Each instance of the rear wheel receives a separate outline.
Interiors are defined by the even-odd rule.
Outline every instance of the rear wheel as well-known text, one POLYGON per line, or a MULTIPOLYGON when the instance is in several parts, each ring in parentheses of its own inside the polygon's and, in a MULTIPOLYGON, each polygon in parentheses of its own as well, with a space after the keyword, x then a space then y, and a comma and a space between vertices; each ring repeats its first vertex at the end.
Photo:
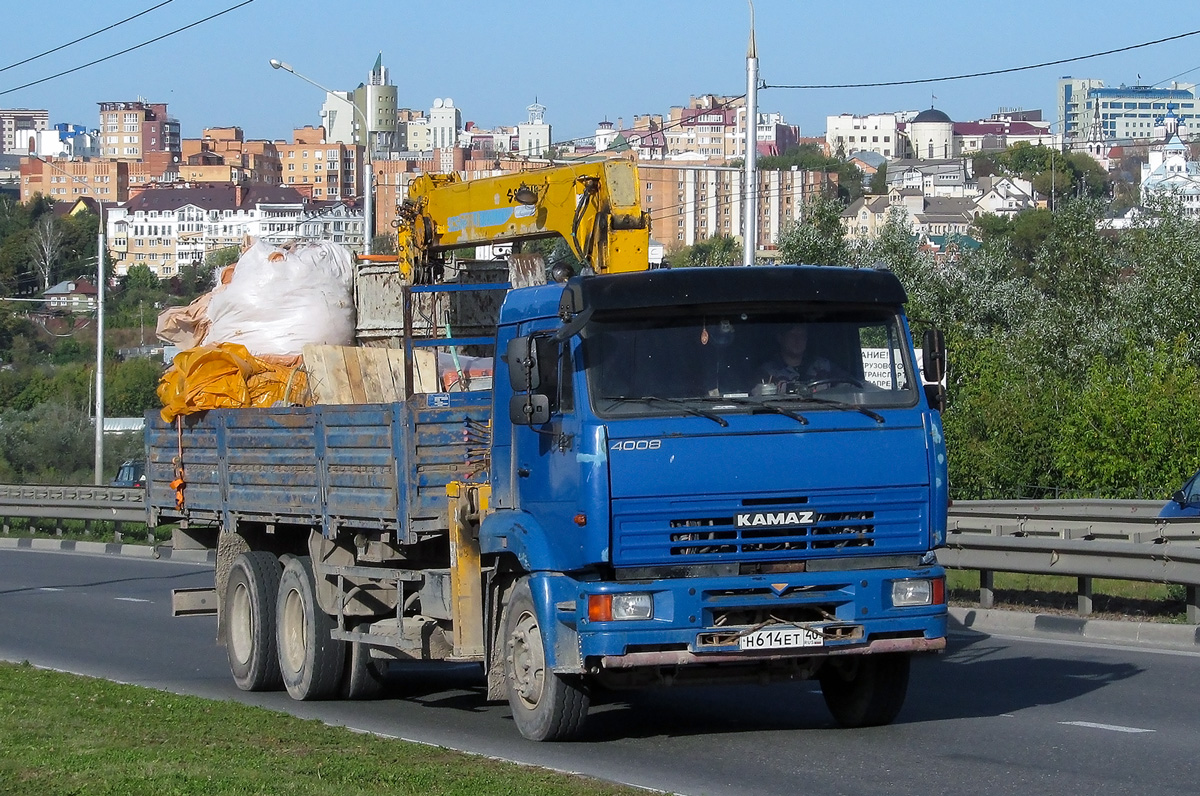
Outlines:
MULTIPOLYGON (((387 663, 371 657, 370 646, 359 642, 350 642, 346 645, 346 663, 341 685, 341 694, 343 698, 355 700, 365 700, 377 698, 383 689, 387 663)), ((357 631, 366 632, 370 627, 370 622, 358 624, 357 631)))
POLYGON ((910 655, 903 653, 855 655, 829 659, 821 669, 819 679, 826 704, 839 725, 850 728, 889 725, 898 714, 905 700, 910 670, 910 655))
POLYGON ((503 641, 504 668, 507 682, 508 699, 516 726, 524 737, 537 741, 556 741, 573 739, 582 731, 590 704, 590 696, 585 681, 578 677, 556 675, 547 667, 544 638, 527 579, 522 579, 515 588, 505 614, 503 641))
POLYGON ((260 551, 241 553, 235 560, 228 577, 225 591, 224 618, 226 629, 226 652, 235 684, 243 691, 277 690, 283 683, 278 661, 276 638, 276 604, 283 565, 273 553, 260 551))
POLYGON ((281 577, 277 605, 277 638, 280 667, 284 684, 292 698, 299 700, 312 700, 328 698, 337 694, 345 664, 345 642, 332 639, 331 634, 336 624, 333 618, 322 611, 316 600, 315 584, 311 562, 308 557, 295 557, 288 560, 281 577))

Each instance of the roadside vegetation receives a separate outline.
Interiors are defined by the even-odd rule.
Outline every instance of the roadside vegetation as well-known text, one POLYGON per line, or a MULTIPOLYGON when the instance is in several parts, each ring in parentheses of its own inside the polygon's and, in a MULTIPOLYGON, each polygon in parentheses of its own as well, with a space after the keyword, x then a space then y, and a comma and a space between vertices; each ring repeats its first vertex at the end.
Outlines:
POLYGON ((1055 211, 1029 210, 1008 221, 983 216, 975 223, 982 247, 951 246, 936 255, 921 248, 902 214, 893 211, 878 238, 862 244, 843 238, 836 200, 818 199, 808 209, 805 220, 784 230, 779 246, 783 261, 883 266, 895 271, 907 289, 915 336, 930 325, 944 330, 949 350, 948 408, 943 418, 949 455, 951 495, 955 500, 1084 497, 1164 500, 1200 465, 1200 337, 1196 308, 1200 306, 1200 226, 1172 202, 1159 203, 1119 233, 1106 229, 1106 204, 1092 198, 1066 198, 1055 211))
POLYGON ((0 737, 5 738, 0 763, 0 789, 9 796, 56 794, 212 796, 256 794, 414 794, 419 796, 535 793, 568 796, 617 796, 645 791, 392 739, 386 739, 233 702, 214 701, 0 662, 0 737))
MULTIPOLYGON (((94 406, 96 354, 95 312, 52 312, 36 301, 47 288, 66 280, 83 279, 95 285, 98 218, 92 212, 56 216, 53 203, 41 196, 22 204, 0 196, 0 295, 9 300, 0 302, 0 483, 91 483, 94 477, 94 429, 91 418, 94 406)), ((159 405, 155 390, 164 365, 160 359, 119 352, 156 343, 155 328, 159 311, 168 306, 186 304, 210 287, 213 270, 236 257, 236 249, 211 252, 204 263, 186 267, 175 278, 160 282, 146 265, 134 265, 105 292, 105 416, 134 418, 159 405)), ((105 474, 114 474, 120 461, 141 456, 141 436, 106 437, 105 474)), ((111 280, 114 265, 109 259, 107 273, 111 280)))

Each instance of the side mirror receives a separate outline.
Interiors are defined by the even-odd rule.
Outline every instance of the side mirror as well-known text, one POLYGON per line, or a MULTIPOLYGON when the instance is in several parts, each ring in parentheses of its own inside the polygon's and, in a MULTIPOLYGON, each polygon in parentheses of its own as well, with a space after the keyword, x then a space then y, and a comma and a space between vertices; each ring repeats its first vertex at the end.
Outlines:
POLYGON ((507 343, 505 359, 508 365, 510 387, 515 392, 523 392, 537 389, 540 385, 539 373, 534 356, 534 346, 533 339, 528 336, 514 338, 507 343))
POLYGON ((541 425, 550 421, 550 411, 549 400, 547 396, 535 393, 512 396, 509 403, 510 422, 516 425, 541 425))
POLYGON ((944 413, 946 404, 946 392, 943 386, 939 383, 923 385, 925 394, 930 407, 940 413, 944 413))
POLYGON ((922 369, 925 382, 939 384, 946 375, 946 352, 944 336, 938 329, 929 329, 923 335, 922 369))
POLYGON ((1178 490, 1171 495, 1171 500, 1182 507, 1187 507, 1188 500, 1183 490, 1178 490))

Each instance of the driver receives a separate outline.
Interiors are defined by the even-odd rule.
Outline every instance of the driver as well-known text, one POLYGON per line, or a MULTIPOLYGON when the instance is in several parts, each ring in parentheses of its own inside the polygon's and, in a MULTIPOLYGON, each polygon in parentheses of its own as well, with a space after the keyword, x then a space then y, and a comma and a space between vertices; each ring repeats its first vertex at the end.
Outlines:
POLYGON ((798 323, 784 327, 776 336, 779 349, 778 355, 764 364, 760 372, 761 392, 771 392, 770 384, 779 392, 787 392, 789 386, 839 377, 840 373, 829 359, 813 354, 808 348, 808 328, 806 324, 798 323))

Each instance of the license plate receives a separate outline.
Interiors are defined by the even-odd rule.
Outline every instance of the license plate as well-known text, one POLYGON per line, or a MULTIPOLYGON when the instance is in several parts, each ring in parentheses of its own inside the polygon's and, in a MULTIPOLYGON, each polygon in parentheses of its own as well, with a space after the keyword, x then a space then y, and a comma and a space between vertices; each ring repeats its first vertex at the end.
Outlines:
POLYGON ((739 640, 739 648, 746 651, 759 650, 823 646, 823 636, 812 628, 789 626, 762 629, 743 636, 739 640))

